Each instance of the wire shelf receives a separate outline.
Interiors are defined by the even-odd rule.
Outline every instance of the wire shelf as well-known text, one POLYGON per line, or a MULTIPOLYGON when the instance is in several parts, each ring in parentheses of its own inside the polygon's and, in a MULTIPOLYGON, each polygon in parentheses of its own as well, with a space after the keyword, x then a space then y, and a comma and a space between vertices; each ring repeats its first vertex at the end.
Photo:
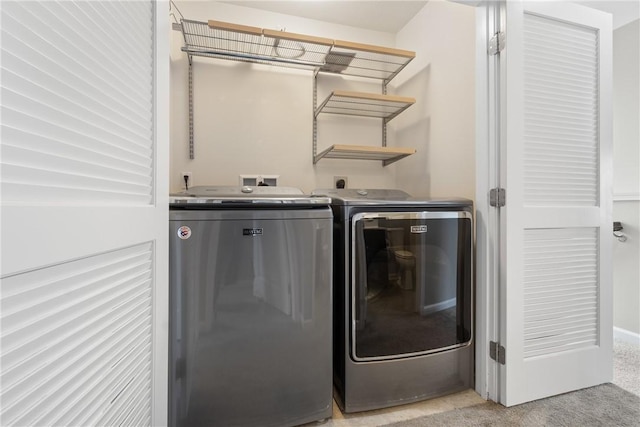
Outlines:
POLYGON ((279 32, 265 30, 258 28, 216 21, 203 22, 188 20, 181 20, 182 30, 186 45, 181 49, 190 55, 241 61, 278 65, 297 68, 316 68, 322 66, 325 58, 332 44, 333 40, 287 33, 277 37, 279 32))
MULTIPOLYGON (((182 50, 188 54, 191 68, 191 57, 196 56, 308 69, 317 72, 348 75, 382 80, 384 88, 415 56, 415 52, 280 31, 271 30, 211 20, 207 22, 181 19, 179 26, 183 34, 185 43, 182 50)), ((415 153, 415 149, 386 147, 386 123, 416 102, 414 98, 344 91, 335 91, 315 110, 313 157, 314 164, 321 158, 344 159, 380 160, 387 165, 415 153), (354 145, 334 145, 316 155, 316 118, 319 113, 326 113, 378 118, 383 119, 383 147, 354 145)), ((316 101, 316 90, 314 77, 314 104, 316 101)), ((194 148, 190 138, 190 150, 194 148)))
POLYGON ((385 166, 410 155, 415 154, 416 150, 409 148, 387 147, 379 147, 356 145, 333 145, 320 153, 314 156, 314 163, 317 163, 321 158, 334 159, 371 160, 382 160, 385 166))
POLYGON ((386 119, 387 122, 408 108, 416 102, 414 98, 358 92, 342 91, 333 91, 329 97, 317 108, 315 114, 325 113, 378 118, 386 119))
POLYGON ((326 60, 327 64, 320 71, 334 72, 347 75, 377 79, 382 80, 386 83, 390 82, 415 56, 415 52, 337 40, 334 40, 334 44, 326 60))
POLYGON ((185 42, 183 49, 189 55, 277 65, 298 68, 308 68, 323 72, 379 79, 387 83, 401 71, 415 56, 415 52, 377 46, 349 42, 287 32, 264 29, 212 20, 205 22, 182 19, 181 26, 185 42))

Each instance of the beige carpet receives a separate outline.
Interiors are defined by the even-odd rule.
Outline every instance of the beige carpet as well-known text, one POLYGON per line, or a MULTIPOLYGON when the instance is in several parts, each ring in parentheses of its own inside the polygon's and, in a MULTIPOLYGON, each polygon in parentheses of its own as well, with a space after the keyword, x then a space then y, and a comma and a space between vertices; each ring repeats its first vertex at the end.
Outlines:
POLYGON ((637 344, 633 344, 618 340, 614 340, 614 368, 613 383, 630 392, 640 396, 640 346, 637 344))
POLYGON ((578 427, 597 426, 640 426, 640 397, 633 394, 613 384, 606 384, 508 408, 492 402, 488 402, 469 407, 385 425, 391 427, 442 426, 448 427, 471 426, 528 426, 574 426, 578 427))

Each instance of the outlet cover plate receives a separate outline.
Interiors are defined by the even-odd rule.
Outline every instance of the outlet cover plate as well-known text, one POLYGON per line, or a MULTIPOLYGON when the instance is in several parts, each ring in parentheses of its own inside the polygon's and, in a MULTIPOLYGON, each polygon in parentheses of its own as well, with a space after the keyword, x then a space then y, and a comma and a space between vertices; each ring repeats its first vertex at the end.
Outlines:
POLYGON ((334 180, 333 181, 334 183, 333 187, 336 188, 348 188, 348 177, 346 176, 334 176, 334 180), (340 187, 338 186, 338 182, 340 181, 343 180, 344 182, 344 187, 340 187))

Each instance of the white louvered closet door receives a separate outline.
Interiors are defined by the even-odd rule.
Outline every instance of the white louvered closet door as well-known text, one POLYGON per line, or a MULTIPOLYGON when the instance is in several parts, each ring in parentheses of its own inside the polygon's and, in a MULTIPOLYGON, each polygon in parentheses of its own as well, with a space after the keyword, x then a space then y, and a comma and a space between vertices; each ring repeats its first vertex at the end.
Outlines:
POLYGON ((0 426, 109 426, 166 425, 166 420, 168 199, 168 3, 148 0, 112 1, 46 1, 0 1, 1 25, 1 135, 0 156, 1 202, 0 341, 0 426))
POLYGON ((506 137, 502 145, 506 195, 506 205, 501 211, 504 230, 501 282, 501 344, 506 348, 506 364, 500 368, 500 401, 508 406, 607 382, 612 379, 612 275, 611 258, 612 196, 611 39, 611 16, 593 9, 564 2, 527 2, 508 1, 506 12, 506 48, 500 55, 506 77, 506 104, 502 105, 506 137))

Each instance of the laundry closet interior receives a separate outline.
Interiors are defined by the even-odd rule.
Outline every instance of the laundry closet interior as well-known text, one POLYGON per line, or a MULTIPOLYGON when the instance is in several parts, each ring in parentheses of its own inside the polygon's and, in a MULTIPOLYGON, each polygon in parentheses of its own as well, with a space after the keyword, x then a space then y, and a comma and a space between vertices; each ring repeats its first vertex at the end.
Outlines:
POLYGON ((170 345, 169 419, 172 426, 209 422, 251 424, 258 419, 272 425, 294 425, 330 417, 333 398, 345 413, 390 407, 474 388, 473 200, 475 192, 475 8, 452 2, 331 2, 332 15, 322 20, 271 11, 250 2, 202 2, 174 1, 171 14, 171 192, 170 345), (307 336, 285 345, 265 344, 263 358, 247 332, 251 322, 259 323, 261 334, 283 340, 299 327, 307 336), (321 376, 290 382, 273 357, 279 353, 287 366, 306 360, 321 376), (310 256, 308 267, 293 266, 292 246, 305 253, 327 252, 330 260, 310 256), (335 232, 304 219, 331 207, 335 232), (336 17, 357 12, 358 4, 365 18, 359 26, 342 23, 336 17), (384 18, 401 6, 405 18, 387 23, 384 18), (271 213, 283 219, 277 229, 269 230, 271 213), (235 384, 233 377, 254 378, 256 383, 235 384), (321 347, 313 357, 299 345, 321 347), (283 391, 292 387, 302 390, 296 397, 283 391), (326 286, 331 288, 332 304, 326 304, 326 286), (217 212, 214 216, 197 213, 199 208, 217 212), (334 378, 330 388, 320 378, 334 378), (243 309, 257 311, 242 318, 243 309), (248 409, 238 412, 237 401, 248 409), (304 223, 317 229, 307 233, 304 223), (331 360, 322 358, 332 348, 331 360), (277 274, 275 264, 285 269, 277 274))

